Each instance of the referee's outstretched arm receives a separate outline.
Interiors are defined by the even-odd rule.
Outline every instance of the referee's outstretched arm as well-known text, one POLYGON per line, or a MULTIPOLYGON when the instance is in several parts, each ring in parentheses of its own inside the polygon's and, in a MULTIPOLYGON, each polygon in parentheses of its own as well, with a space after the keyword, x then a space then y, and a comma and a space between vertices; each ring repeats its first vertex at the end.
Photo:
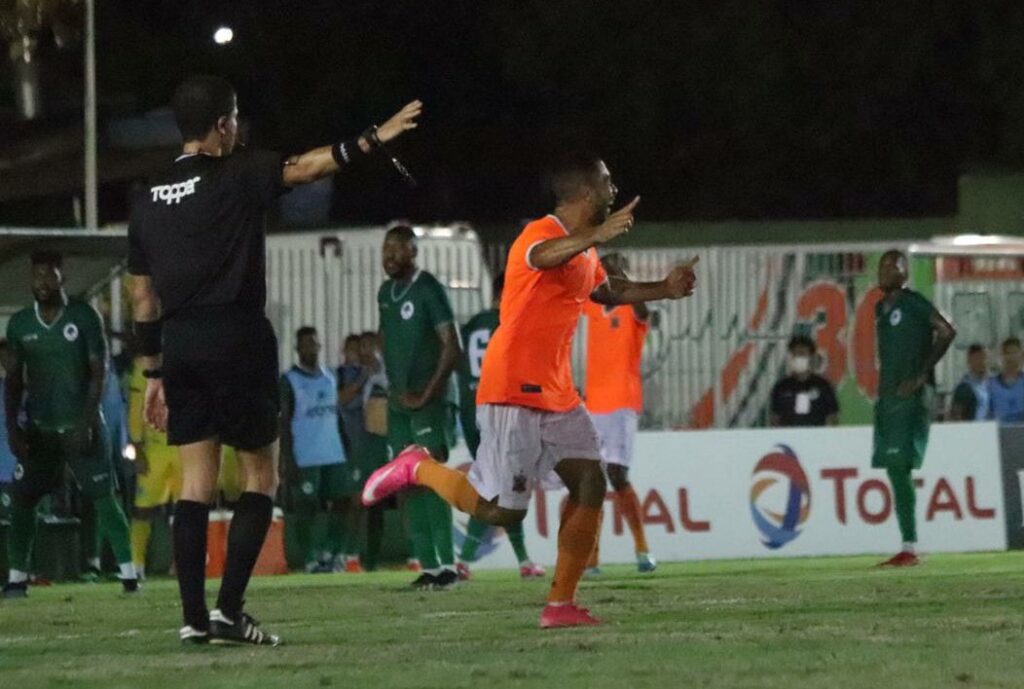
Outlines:
POLYGON ((416 119, 422 111, 422 101, 416 100, 411 102, 379 127, 371 127, 353 141, 345 141, 329 146, 324 146, 287 159, 283 171, 283 181, 286 186, 295 186, 313 182, 336 172, 344 165, 351 163, 355 159, 371 153, 373 149, 392 140, 404 132, 417 127, 416 119))

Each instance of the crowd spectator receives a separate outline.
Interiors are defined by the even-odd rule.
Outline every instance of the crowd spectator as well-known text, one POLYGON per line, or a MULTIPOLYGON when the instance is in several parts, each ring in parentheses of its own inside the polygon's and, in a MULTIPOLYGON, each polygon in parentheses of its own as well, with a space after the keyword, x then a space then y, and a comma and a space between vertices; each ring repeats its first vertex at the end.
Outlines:
POLYGON ((967 372, 954 390, 950 410, 950 421, 970 421, 983 420, 989 418, 990 398, 988 384, 988 351, 983 345, 976 343, 967 348, 967 372))
POLYGON ((788 427, 837 425, 839 408, 833 385, 828 380, 815 372, 818 359, 814 340, 804 335, 795 335, 788 343, 787 375, 776 383, 771 391, 770 419, 771 425, 777 427, 788 427))
POLYGON ((1024 423, 1024 377, 1021 372, 1022 356, 1021 340, 1016 337, 1010 337, 1003 341, 1001 349, 1002 365, 999 373, 988 380, 988 389, 990 404, 989 417, 1003 423, 1024 423))

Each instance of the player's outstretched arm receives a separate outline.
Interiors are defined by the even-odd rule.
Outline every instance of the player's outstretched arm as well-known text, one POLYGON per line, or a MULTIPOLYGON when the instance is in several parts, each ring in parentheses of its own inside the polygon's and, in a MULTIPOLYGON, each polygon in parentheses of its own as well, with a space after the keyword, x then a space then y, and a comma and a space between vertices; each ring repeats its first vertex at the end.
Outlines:
POLYGON ((323 146, 299 155, 290 157, 283 168, 283 181, 286 186, 295 186, 310 183, 335 173, 344 165, 350 163, 355 157, 368 155, 375 148, 396 138, 406 131, 414 129, 418 126, 416 119, 422 112, 422 103, 417 100, 408 104, 383 124, 370 130, 353 141, 341 142, 331 146, 323 146))
POLYGON ((623 277, 611 277, 591 294, 591 299, 599 304, 610 305, 632 304, 663 299, 680 299, 692 295, 696 282, 694 267, 699 259, 694 256, 672 270, 664 280, 653 282, 636 282, 623 277))
POLYGON ((640 200, 638 195, 630 203, 610 215, 602 224, 577 231, 567 236, 547 240, 537 245, 529 252, 528 259, 530 266, 538 270, 546 270, 558 267, 592 247, 605 243, 629 231, 634 222, 633 212, 640 200))

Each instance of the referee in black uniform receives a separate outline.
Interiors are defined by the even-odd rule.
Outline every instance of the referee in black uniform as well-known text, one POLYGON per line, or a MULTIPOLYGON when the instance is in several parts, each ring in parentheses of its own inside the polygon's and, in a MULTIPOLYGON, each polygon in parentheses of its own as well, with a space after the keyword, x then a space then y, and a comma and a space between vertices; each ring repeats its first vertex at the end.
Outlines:
POLYGON ((359 137, 288 158, 272 152, 248 149, 235 152, 238 116, 235 91, 226 80, 213 76, 195 76, 181 83, 173 98, 173 110, 183 141, 182 155, 153 180, 133 209, 129 230, 129 258, 135 326, 146 377, 145 414, 148 423, 167 431, 170 444, 178 446, 183 468, 183 488, 174 515, 174 552, 185 626, 180 630, 181 641, 278 645, 279 637, 261 631, 256 621, 243 610, 244 593, 270 523, 278 473, 278 370, 276 337, 266 316, 264 211, 287 188, 317 180, 372 154, 376 148, 415 126, 423 104, 413 101, 379 127, 370 127, 359 137), (215 610, 207 611, 204 588, 208 514, 218 475, 221 442, 236 448, 245 476, 245 490, 239 498, 228 536, 227 560, 215 610))

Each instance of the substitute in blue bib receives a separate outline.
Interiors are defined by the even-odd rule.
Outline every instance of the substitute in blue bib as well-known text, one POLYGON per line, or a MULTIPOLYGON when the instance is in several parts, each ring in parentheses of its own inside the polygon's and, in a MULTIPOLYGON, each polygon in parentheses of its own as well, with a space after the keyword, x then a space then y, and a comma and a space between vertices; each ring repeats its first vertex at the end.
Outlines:
POLYGON ((306 325, 296 332, 296 351, 300 361, 282 376, 281 389, 282 408, 281 449, 289 508, 295 523, 294 534, 304 554, 304 567, 307 572, 340 572, 345 570, 346 558, 359 557, 348 536, 351 531, 350 524, 355 518, 349 485, 350 475, 346 468, 346 457, 340 433, 338 410, 339 403, 337 379, 319 360, 321 348, 316 329, 306 325), (322 542, 313 540, 315 519, 320 512, 326 512, 327 530, 322 542))
POLYGON ((1024 376, 1021 371, 1022 359, 1022 350, 1020 338, 1011 337, 1002 342, 1002 367, 1000 373, 988 379, 988 389, 990 409, 989 417, 1003 423, 1024 423, 1024 376))

